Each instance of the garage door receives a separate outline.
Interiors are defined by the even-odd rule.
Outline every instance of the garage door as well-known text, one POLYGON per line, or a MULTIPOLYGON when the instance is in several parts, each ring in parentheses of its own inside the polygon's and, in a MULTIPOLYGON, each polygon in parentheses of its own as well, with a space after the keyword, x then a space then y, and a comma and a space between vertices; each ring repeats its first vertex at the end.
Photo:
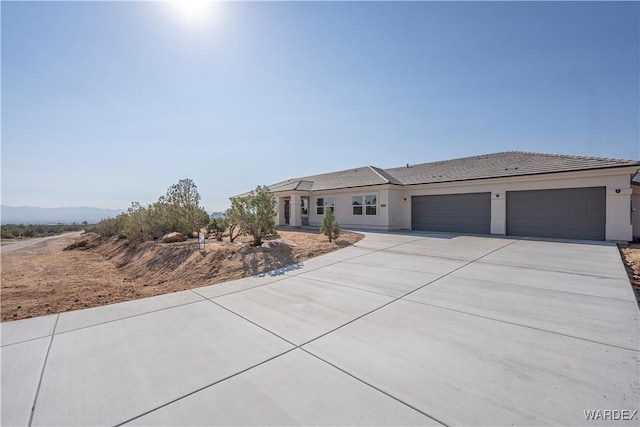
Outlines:
POLYGON ((470 194, 436 195, 424 196, 412 196, 412 229, 415 230, 489 234, 491 218, 491 193, 472 193, 470 194))
POLYGON ((564 238, 592 240, 605 240, 605 187, 595 187, 593 188, 580 188, 526 191, 507 192, 507 234, 511 235, 564 238))

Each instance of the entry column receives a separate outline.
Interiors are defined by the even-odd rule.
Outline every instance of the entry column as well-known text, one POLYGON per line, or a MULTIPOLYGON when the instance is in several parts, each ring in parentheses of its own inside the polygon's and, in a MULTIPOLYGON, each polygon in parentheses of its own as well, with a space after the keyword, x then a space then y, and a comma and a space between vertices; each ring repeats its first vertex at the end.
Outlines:
POLYGON ((278 196, 276 197, 277 203, 277 212, 275 216, 276 222, 277 225, 282 226, 286 225, 285 216, 285 197, 283 196, 278 196))
POLYGON ((301 227, 301 199, 300 195, 292 195, 290 202, 290 226, 295 227, 301 227))

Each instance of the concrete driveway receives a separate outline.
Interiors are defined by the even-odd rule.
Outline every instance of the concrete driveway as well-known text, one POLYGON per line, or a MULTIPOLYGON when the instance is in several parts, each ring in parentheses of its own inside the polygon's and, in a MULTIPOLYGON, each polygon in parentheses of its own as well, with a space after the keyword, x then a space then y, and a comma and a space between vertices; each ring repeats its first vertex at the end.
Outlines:
POLYGON ((438 234, 367 233, 367 237, 356 245, 273 273, 217 285, 131 302, 2 324, 2 425, 597 425, 638 425, 639 393, 639 311, 616 247, 608 244, 542 241, 438 234), (585 410, 590 412, 597 420, 586 420, 585 410))

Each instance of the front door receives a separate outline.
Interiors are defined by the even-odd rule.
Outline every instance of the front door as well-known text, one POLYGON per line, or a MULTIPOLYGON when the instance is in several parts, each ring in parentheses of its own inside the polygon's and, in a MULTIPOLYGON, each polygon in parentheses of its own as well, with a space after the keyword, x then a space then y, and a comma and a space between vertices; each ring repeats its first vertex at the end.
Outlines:
POLYGON ((288 225, 290 224, 290 200, 286 198, 284 208, 285 224, 288 225))

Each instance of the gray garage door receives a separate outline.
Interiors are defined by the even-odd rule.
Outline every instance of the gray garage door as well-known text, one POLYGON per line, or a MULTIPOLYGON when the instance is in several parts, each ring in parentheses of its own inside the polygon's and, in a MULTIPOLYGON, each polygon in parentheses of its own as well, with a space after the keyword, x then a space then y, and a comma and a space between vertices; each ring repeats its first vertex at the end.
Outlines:
POLYGON ((471 193, 469 194, 435 195, 427 196, 412 196, 412 229, 415 230, 489 234, 491 218, 491 193, 471 193))
POLYGON ((605 187, 595 187, 593 188, 580 188, 526 191, 507 192, 507 234, 512 235, 562 238, 592 240, 605 240, 605 187))

